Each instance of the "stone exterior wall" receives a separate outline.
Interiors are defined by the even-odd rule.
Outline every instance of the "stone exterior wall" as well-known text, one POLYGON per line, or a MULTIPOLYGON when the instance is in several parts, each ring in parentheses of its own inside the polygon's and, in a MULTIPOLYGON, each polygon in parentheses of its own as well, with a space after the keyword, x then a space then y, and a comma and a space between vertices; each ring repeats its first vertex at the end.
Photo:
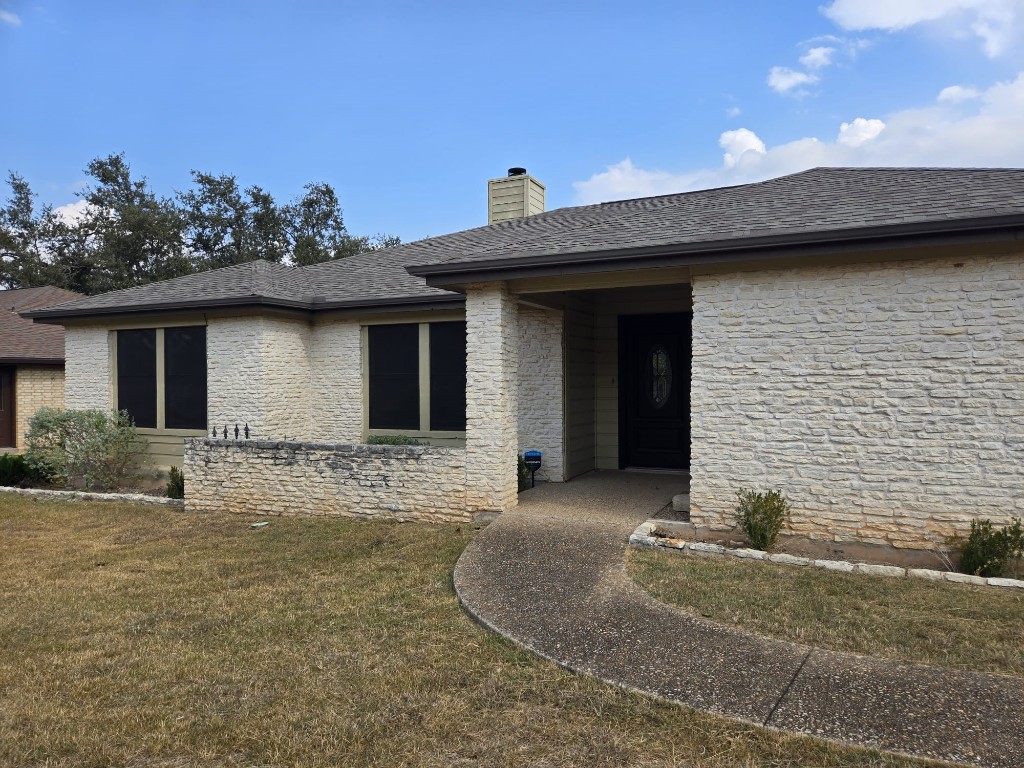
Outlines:
POLYGON ((255 316, 236 318, 212 318, 207 329, 208 388, 208 412, 210 425, 248 423, 254 437, 305 439, 311 434, 310 398, 311 379, 309 362, 310 333, 308 323, 291 320, 255 316))
POLYGON ((509 293, 504 282, 466 286, 467 362, 466 502, 470 512, 489 511, 504 512, 517 505, 516 465, 518 450, 517 400, 519 337, 517 327, 518 316, 515 296, 509 293))
POLYGON ((563 409, 564 375, 563 314, 558 311, 550 311, 519 305, 518 310, 518 440, 519 452, 530 449, 540 450, 543 454, 543 467, 537 474, 537 480, 561 482, 565 480, 564 421, 563 409))
POLYGON ((28 430, 30 420, 40 408, 47 407, 60 409, 64 407, 65 396, 64 387, 64 369, 59 366, 19 366, 16 370, 15 390, 16 402, 15 406, 16 424, 15 447, 19 450, 24 450, 26 446, 25 436, 28 430))
POLYGON ((737 488, 781 489, 791 501, 793 531, 816 538, 926 549, 968 529, 971 519, 987 517, 999 522, 1024 513, 1024 256, 1001 256, 780 270, 694 277, 691 516, 696 525, 717 528, 732 526, 737 488))
POLYGON ((360 322, 340 320, 321 323, 313 327, 310 346, 310 353, 312 433, 313 439, 334 442, 358 442, 362 441, 363 421, 363 384, 360 322))
POLYGON ((466 508, 465 450, 422 446, 377 446, 265 441, 231 441, 194 438, 185 442, 186 511, 225 512, 259 515, 333 515, 442 522, 465 522, 472 519, 466 508))
POLYGON ((65 328, 65 406, 69 409, 97 409, 107 411, 113 409, 112 394, 111 352, 109 339, 110 331, 104 326, 70 327, 65 328))

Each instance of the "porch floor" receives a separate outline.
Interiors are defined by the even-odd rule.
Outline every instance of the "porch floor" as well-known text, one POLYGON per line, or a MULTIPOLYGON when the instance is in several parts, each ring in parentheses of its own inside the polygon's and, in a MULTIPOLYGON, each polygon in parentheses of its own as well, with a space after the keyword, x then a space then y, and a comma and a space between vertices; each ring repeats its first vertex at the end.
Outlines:
POLYGON ((635 526, 642 521, 656 516, 659 511, 671 504, 673 496, 689 490, 689 476, 683 473, 595 470, 562 483, 543 483, 520 494, 517 508, 505 514, 511 516, 523 515, 560 519, 601 520, 635 526))

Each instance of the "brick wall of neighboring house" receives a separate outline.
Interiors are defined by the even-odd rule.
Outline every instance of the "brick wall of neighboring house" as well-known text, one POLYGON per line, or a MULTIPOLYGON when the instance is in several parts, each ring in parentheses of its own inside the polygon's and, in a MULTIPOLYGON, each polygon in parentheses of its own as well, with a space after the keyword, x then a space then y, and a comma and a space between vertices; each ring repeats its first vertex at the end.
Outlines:
POLYGON ((185 442, 186 510, 200 512, 227 512, 257 515, 332 515, 462 523, 471 519, 466 510, 465 453, 464 449, 421 446, 379 446, 263 441, 240 442, 194 438, 185 442))
POLYGON ((520 305, 518 309, 519 348, 518 353, 518 439, 519 451, 535 449, 543 452, 543 467, 537 474, 537 479, 560 482, 565 480, 563 413, 564 374, 563 369, 563 316, 560 311, 546 310, 520 305))
POLYGON ((363 419, 363 382, 361 348, 361 330, 359 321, 338 320, 319 323, 313 326, 310 347, 310 362, 312 389, 311 400, 312 433, 313 439, 334 442, 356 443, 362 441, 363 419))
POLYGON ((211 318, 207 331, 208 388, 208 410, 210 425, 248 423, 255 437, 306 439, 311 435, 309 350, 310 332, 308 324, 293 320, 263 317, 211 318))
POLYGON ((64 383, 64 370, 59 366, 19 366, 16 370, 15 389, 16 403, 15 407, 16 419, 16 448, 23 451, 26 446, 25 436, 29 427, 29 420, 42 407, 63 408, 65 400, 64 383))
POLYGON ((1018 255, 792 269, 700 276, 693 278, 692 463, 691 516, 696 524, 719 528, 733 524, 737 488, 782 489, 793 507, 792 529, 815 538, 929 548, 983 516, 1003 522, 1011 515, 1024 515, 1024 257, 1018 255))
POLYGON ((69 409, 97 409, 107 411, 112 408, 111 351, 109 340, 110 331, 104 326, 87 326, 83 327, 66 327, 65 332, 65 407, 69 409))

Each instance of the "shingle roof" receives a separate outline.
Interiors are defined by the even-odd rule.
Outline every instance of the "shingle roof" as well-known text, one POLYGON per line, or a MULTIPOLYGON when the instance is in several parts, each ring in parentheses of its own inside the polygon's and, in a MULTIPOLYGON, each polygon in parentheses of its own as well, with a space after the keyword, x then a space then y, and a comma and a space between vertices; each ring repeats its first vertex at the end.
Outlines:
POLYGON ((759 183, 567 208, 415 242, 304 268, 255 262, 92 297, 72 303, 62 310, 84 311, 157 307, 181 302, 207 305, 241 303, 258 297, 287 306, 315 307, 353 303, 454 298, 451 292, 429 286, 406 269, 426 265, 480 264, 516 257, 541 259, 561 254, 587 254, 657 247, 702 248, 759 238, 783 240, 796 235, 848 237, 867 230, 931 228, 1009 216, 1024 217, 1024 169, 907 169, 819 168, 759 183))
POLYGON ((62 327, 35 324, 31 321, 20 316, 17 312, 48 307, 81 298, 81 294, 50 286, 43 287, 0 291, 0 362, 55 362, 64 360, 64 332, 62 327))

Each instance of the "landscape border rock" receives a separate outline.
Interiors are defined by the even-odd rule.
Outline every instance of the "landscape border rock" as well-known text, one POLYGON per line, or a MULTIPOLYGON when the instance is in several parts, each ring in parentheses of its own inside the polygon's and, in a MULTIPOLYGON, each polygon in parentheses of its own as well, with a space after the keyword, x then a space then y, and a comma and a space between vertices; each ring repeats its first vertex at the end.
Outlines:
POLYGON ((133 493, 110 493, 18 488, 6 486, 0 486, 0 492, 38 498, 116 502, 139 503, 184 508, 184 500, 133 493))
POLYGON ((781 553, 770 553, 749 548, 732 549, 717 544, 687 541, 671 537, 655 536, 654 532, 658 527, 657 523, 649 520, 639 525, 629 537, 629 545, 636 547, 648 547, 675 550, 705 557, 726 557, 800 567, 809 566, 831 571, 852 572, 889 578, 918 578, 927 580, 981 586, 1024 589, 1024 580, 992 577, 988 578, 953 572, 864 563, 852 563, 847 561, 803 558, 781 553))

